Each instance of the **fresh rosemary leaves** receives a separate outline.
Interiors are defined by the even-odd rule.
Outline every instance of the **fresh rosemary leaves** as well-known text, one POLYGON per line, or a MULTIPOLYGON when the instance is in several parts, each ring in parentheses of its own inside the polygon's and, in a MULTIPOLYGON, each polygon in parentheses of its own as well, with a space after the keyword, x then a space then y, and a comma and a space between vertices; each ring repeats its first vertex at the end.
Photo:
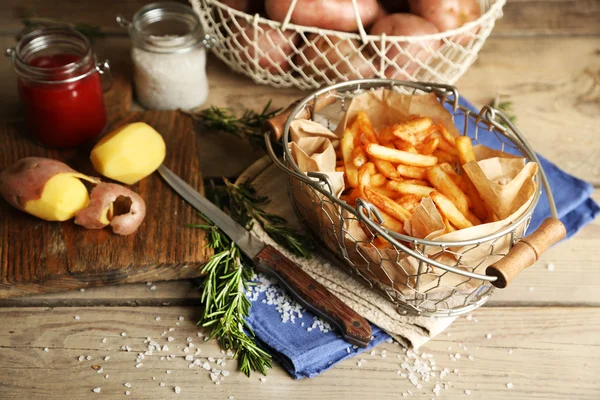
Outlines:
MULTIPOLYGON (((252 371, 258 371, 264 374, 271 366, 271 356, 256 345, 253 331, 245 321, 251 305, 245 294, 246 290, 252 283, 253 270, 248 264, 237 246, 213 223, 188 225, 192 227, 207 230, 207 246, 214 250, 214 254, 202 269, 203 279, 201 300, 205 307, 199 324, 211 329, 211 338, 218 338, 222 347, 233 351, 238 360, 240 370, 249 376, 252 371)), ((269 201, 268 197, 258 195, 255 188, 248 183, 236 185, 224 179, 225 187, 216 187, 213 181, 211 187, 213 201, 221 208, 227 208, 233 219, 248 229, 252 228, 252 223, 256 220, 267 233, 278 243, 300 256, 309 257, 313 242, 286 226, 286 220, 274 214, 266 212, 263 208, 269 201)))
MULTIPOLYGON (((187 113, 193 118, 203 124, 204 127, 210 130, 224 132, 242 138, 246 138, 255 149, 264 149, 264 138, 261 129, 264 122, 278 113, 281 109, 270 110, 271 106, 270 99, 260 113, 250 110, 245 110, 241 117, 238 117, 231 109, 212 106, 196 113, 187 113)), ((281 144, 275 143, 276 146, 281 144)))

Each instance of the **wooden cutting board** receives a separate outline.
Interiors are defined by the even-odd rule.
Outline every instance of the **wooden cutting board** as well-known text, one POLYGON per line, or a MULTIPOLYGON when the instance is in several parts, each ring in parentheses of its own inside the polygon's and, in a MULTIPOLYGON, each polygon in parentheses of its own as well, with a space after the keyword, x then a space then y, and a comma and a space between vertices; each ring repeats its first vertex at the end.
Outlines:
MULTIPOLYGON (((55 292, 88 287, 125 283, 180 279, 200 276, 199 268, 206 260, 209 252, 205 247, 205 236, 203 230, 187 228, 185 224, 202 222, 197 213, 154 173, 131 187, 146 201, 147 212, 144 222, 135 234, 123 237, 114 234, 107 228, 100 230, 87 230, 69 221, 61 223, 43 221, 12 208, 0 197, 0 298, 12 297, 43 292, 55 292)), ((168 150, 164 164, 199 191, 203 190, 196 139, 193 122, 190 118, 176 111, 123 112, 123 107, 108 106, 114 126, 137 121, 146 122, 163 135, 168 150)), ((51 157, 65 162, 76 170, 98 177, 88 160, 90 148, 62 151, 48 149, 34 143, 21 135, 19 126, 5 123, 0 129, 0 171, 21 157, 32 156, 51 157)))

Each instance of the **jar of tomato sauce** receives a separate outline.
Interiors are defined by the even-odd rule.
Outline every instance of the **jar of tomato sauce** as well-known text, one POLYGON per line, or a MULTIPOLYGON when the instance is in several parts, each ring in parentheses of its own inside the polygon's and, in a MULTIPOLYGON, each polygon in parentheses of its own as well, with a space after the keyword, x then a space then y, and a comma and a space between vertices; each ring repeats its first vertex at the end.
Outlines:
POLYGON ((23 107, 26 127, 31 138, 47 146, 54 147, 72 147, 85 143, 98 136, 104 130, 106 123, 106 111, 103 96, 103 86, 102 75, 106 76, 110 85, 110 67, 107 60, 98 64, 89 42, 85 36, 73 29, 66 27, 54 27, 36 30, 22 37, 15 48, 7 49, 6 54, 11 60, 18 77, 18 92, 23 107))

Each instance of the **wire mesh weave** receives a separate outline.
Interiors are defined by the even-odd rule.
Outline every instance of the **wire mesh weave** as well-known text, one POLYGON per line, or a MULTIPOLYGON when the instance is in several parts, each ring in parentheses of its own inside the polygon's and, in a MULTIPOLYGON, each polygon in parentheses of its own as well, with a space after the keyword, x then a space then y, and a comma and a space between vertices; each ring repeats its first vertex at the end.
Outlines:
MULTIPOLYGON (((431 316, 446 316, 466 313, 484 303, 492 293, 494 277, 484 275, 486 267, 502 258, 518 240, 524 236, 541 192, 540 182, 544 177, 542 169, 534 178, 535 191, 531 203, 520 217, 500 230, 484 237, 477 237, 457 242, 441 242, 414 238, 389 231, 380 225, 375 207, 360 198, 357 202, 357 207, 353 208, 333 194, 327 175, 316 173, 302 173, 285 145, 284 163, 278 165, 290 175, 289 184, 290 199, 299 218, 328 251, 346 267, 397 305, 401 311, 431 316), (381 249, 374 244, 378 235, 393 244, 393 249, 381 249), (350 229, 358 223, 365 228, 360 231, 350 229)), ((382 87, 415 94, 436 93, 440 102, 451 104, 457 113, 465 116, 465 125, 456 127, 465 135, 471 129, 474 133, 473 140, 476 145, 483 135, 490 135, 502 151, 509 150, 539 164, 537 157, 522 135, 511 125, 507 128, 501 124, 509 120, 494 109, 485 106, 477 116, 458 104, 458 94, 455 88, 445 85, 400 82, 376 79, 338 84, 319 91, 300 102, 296 109, 290 116, 284 130, 283 143, 290 141, 289 124, 301 110, 315 98, 331 90, 337 101, 311 117, 333 130, 346 110, 352 98, 369 90, 382 87)))
POLYGON ((291 6, 284 21, 279 22, 238 11, 215 0, 190 0, 207 34, 215 39, 214 53, 231 68, 252 78, 255 82, 280 87, 296 87, 302 89, 312 89, 348 80, 376 77, 410 81, 423 81, 453 84, 461 77, 475 60, 477 55, 493 28, 496 20, 502 16, 502 10, 505 0, 480 0, 481 17, 456 29, 432 35, 404 36, 367 35, 357 11, 357 23, 360 33, 350 33, 296 25, 289 22, 295 2, 291 6))

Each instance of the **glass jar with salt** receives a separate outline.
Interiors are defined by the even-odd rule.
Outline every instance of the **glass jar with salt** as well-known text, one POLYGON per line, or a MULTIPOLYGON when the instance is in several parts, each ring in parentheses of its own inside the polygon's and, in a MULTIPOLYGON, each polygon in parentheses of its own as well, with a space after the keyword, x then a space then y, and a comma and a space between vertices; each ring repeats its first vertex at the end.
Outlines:
POLYGON ((176 2, 159 2, 149 4, 141 8, 135 13, 131 22, 127 21, 123 16, 117 16, 117 22, 127 30, 132 40, 132 52, 134 84, 137 99, 142 106, 151 109, 192 109, 204 103, 208 95, 208 86, 206 74, 206 49, 212 45, 211 38, 204 34, 198 17, 191 7, 176 2))

